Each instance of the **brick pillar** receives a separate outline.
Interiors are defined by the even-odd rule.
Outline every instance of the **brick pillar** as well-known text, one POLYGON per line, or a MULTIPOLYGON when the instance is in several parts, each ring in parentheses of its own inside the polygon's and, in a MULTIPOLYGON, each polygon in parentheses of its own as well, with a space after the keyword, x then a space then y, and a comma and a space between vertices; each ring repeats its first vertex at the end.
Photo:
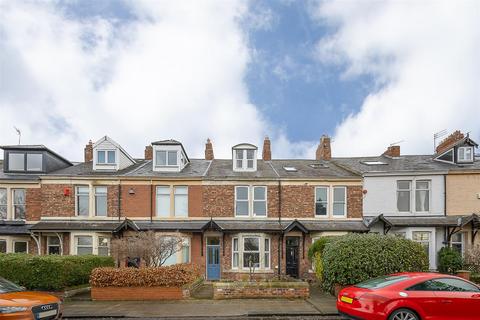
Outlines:
POLYGON ((262 155, 262 159, 265 161, 271 161, 272 156, 271 155, 271 144, 270 140, 267 135, 264 140, 262 155))
POLYGON ((145 147, 144 156, 145 160, 152 160, 153 158, 153 147, 150 145, 145 147))
POLYGON ((84 151, 84 160, 85 162, 89 162, 93 160, 93 144, 91 140, 89 140, 89 143, 85 146, 84 151))
POLYGON ((207 141, 205 145, 205 159, 208 160, 213 160, 214 158, 213 146, 210 139, 207 139, 207 141))
POLYGON ((316 151, 316 160, 331 160, 331 146, 330 142, 331 138, 326 135, 322 135, 321 139, 316 151))

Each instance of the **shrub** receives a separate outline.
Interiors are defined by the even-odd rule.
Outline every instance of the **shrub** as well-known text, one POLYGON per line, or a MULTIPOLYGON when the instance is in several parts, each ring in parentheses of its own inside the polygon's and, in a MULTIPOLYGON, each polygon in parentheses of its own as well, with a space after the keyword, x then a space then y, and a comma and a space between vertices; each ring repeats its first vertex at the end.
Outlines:
POLYGON ((464 267, 468 270, 474 273, 480 274, 480 244, 476 245, 465 252, 465 259, 464 263, 465 265, 464 267))
POLYGON ((438 271, 445 273, 454 274, 458 270, 462 269, 463 265, 463 260, 461 254, 456 250, 450 247, 444 247, 439 250, 438 256, 438 271))
POLYGON ((332 293, 335 283, 344 286, 361 282, 373 277, 400 272, 413 271, 427 271, 429 266, 427 254, 422 246, 416 242, 398 237, 372 234, 349 234, 347 235, 338 237, 335 241, 329 243, 325 246, 323 264, 324 262, 324 288, 332 293))
POLYGON ((85 284, 88 284, 91 271, 96 267, 107 266, 113 266, 114 262, 111 257, 91 256, 61 256, 57 255, 37 256, 22 254, 0 254, 0 276, 5 278, 29 289, 50 290, 61 290, 67 287, 85 284))
POLYGON ((480 274, 471 274, 470 279, 471 281, 480 285, 480 274))
POLYGON ((326 245, 334 240, 337 237, 330 236, 326 236, 328 237, 320 237, 319 239, 315 240, 313 244, 309 247, 308 252, 308 257, 310 261, 314 262, 314 257, 315 259, 316 254, 318 254, 322 256, 326 245))
POLYGON ((90 279, 90 284, 95 287, 149 287, 153 286, 170 287, 178 287, 192 282, 199 278, 201 273, 199 268, 195 265, 191 264, 176 264, 176 265, 161 267, 133 268, 97 268, 92 271, 90 279))

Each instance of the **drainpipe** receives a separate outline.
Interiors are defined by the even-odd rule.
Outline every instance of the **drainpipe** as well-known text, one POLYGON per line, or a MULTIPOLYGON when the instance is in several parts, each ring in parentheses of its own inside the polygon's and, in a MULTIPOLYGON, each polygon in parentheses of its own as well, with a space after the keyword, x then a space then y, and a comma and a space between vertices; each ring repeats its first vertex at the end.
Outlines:
POLYGON ((150 222, 153 223, 153 181, 151 178, 150 185, 150 222))
MULTIPOLYGON (((278 278, 280 278, 281 274, 281 268, 282 250, 282 246, 283 238, 281 233, 278 238, 278 249, 277 247, 278 253, 278 278)), ((279 179, 278 184, 278 221, 281 228, 281 208, 282 204, 281 189, 281 182, 279 179)), ((283 233, 283 231, 280 232, 283 233)))
POLYGON ((121 183, 119 180, 118 185, 118 205, 117 203, 118 207, 118 221, 121 221, 121 183))

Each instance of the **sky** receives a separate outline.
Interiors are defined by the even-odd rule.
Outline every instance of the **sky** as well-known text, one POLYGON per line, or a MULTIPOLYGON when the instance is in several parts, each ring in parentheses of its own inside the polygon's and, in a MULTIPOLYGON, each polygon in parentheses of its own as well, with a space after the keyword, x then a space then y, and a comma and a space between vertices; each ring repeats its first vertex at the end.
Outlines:
POLYGON ((15 126, 22 131, 22 144, 43 144, 73 161, 82 160, 84 144, 107 135, 119 143, 134 157, 142 157, 145 145, 153 141, 174 138, 183 143, 190 157, 203 157, 205 139, 211 138, 216 158, 229 158, 233 145, 243 142, 255 143, 260 149, 265 135, 272 139, 272 152, 274 158, 313 158, 320 137, 324 134, 331 135, 333 156, 380 155, 391 143, 399 143, 403 154, 430 154, 433 150, 433 134, 443 130, 469 132, 473 140, 480 141, 480 1, 288 1, 230 1, 90 0, 47 1, 0 0, 0 145, 18 144, 15 126))

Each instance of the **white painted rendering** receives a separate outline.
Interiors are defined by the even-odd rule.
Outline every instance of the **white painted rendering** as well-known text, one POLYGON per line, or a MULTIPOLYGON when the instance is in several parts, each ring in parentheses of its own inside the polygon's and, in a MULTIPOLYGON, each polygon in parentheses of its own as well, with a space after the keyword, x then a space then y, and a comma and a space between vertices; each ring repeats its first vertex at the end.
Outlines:
POLYGON ((382 213, 385 217, 392 216, 440 216, 445 215, 445 198, 444 175, 419 175, 415 176, 400 175, 396 176, 364 176, 364 189, 368 192, 364 195, 363 204, 363 216, 377 216, 382 213), (430 180, 430 208, 429 212, 415 212, 415 190, 412 186, 410 201, 411 205, 410 212, 400 212, 397 208, 397 180, 411 180, 414 187, 416 180, 430 180))
POLYGON ((93 170, 97 170, 101 171, 103 170, 110 171, 114 171, 121 170, 136 163, 134 160, 121 146, 112 139, 107 136, 105 136, 102 138, 93 145, 93 170), (116 151, 115 160, 116 160, 115 164, 98 164, 98 158, 97 151, 116 151))

